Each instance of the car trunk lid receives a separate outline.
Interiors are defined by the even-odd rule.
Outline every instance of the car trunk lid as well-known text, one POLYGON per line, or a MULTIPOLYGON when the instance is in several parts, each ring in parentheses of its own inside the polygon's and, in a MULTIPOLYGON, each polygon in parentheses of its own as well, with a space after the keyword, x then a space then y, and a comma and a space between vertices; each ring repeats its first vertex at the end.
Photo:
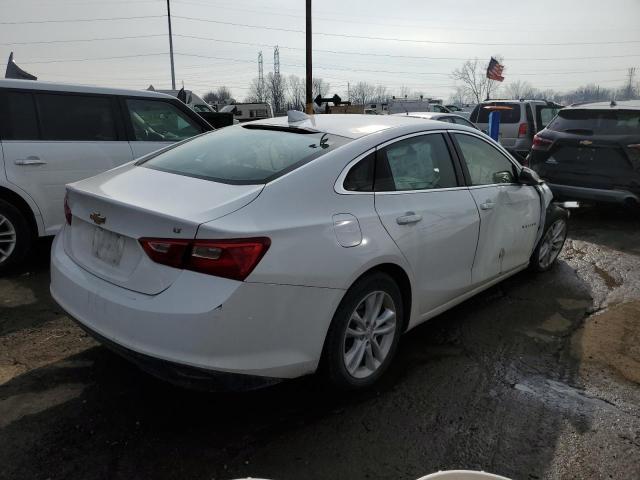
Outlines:
POLYGON ((72 224, 65 229, 64 248, 75 262, 98 277, 127 289, 147 294, 157 294, 169 287, 182 270, 154 263, 143 250, 139 242, 140 238, 156 238, 189 239, 195 238, 199 225, 236 211, 254 200, 261 192, 263 185, 231 185, 129 165, 68 186, 68 200, 72 215, 72 224))

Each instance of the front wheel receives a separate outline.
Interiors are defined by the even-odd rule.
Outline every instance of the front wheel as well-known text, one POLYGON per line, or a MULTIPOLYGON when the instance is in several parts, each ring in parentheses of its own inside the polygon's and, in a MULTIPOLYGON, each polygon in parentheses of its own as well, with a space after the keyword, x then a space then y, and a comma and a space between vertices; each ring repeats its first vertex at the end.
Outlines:
POLYGON ((540 272, 549 270, 557 259, 564 245, 567 236, 568 228, 568 215, 567 211, 559 207, 554 207, 548 213, 545 224, 545 229, 538 245, 531 256, 530 265, 533 270, 540 272))
POLYGON ((377 381, 387 369, 395 353, 402 328, 403 309, 401 293, 395 281, 384 273, 375 273, 360 280, 350 288, 336 311, 327 335, 323 355, 323 366, 326 377, 334 386, 344 389, 355 389, 368 387, 377 381))

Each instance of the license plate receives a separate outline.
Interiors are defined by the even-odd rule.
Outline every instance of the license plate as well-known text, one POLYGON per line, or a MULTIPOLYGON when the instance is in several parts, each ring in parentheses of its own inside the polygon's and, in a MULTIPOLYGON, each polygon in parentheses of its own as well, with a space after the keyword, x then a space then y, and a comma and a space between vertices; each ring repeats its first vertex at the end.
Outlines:
POLYGON ((95 257, 110 265, 115 266, 119 266, 123 253, 125 240, 124 237, 115 233, 96 227, 94 231, 92 243, 92 252, 95 257))

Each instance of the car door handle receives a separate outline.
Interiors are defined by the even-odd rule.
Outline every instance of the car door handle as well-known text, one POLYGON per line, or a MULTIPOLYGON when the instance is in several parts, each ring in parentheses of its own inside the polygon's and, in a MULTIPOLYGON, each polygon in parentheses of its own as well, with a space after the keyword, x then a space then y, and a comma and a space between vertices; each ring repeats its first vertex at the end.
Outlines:
POLYGON ((404 225, 416 223, 422 220, 422 216, 413 212, 407 212, 406 215, 400 216, 396 218, 397 223, 400 225, 404 225))
POLYGON ((17 165, 42 165, 47 163, 46 161, 42 160, 37 156, 29 156, 25 158, 16 159, 14 163, 17 165))
POLYGON ((495 205, 493 201, 487 201, 481 204, 480 205, 480 209, 484 210, 488 210, 493 209, 495 205))

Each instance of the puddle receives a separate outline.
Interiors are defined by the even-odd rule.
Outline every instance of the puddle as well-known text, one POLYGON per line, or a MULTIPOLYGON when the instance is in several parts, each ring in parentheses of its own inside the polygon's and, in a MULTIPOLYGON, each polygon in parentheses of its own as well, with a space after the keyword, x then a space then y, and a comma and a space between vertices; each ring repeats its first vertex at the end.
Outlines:
POLYGON ((571 321, 556 312, 555 314, 548 318, 540 325, 540 329, 544 330, 548 332, 562 332, 568 330, 571 326, 571 321))
POLYGON ((640 385, 640 301, 616 304, 600 314, 589 317, 585 322, 583 328, 578 331, 573 339, 572 350, 575 356, 579 358, 581 362, 605 364, 624 378, 640 385))

